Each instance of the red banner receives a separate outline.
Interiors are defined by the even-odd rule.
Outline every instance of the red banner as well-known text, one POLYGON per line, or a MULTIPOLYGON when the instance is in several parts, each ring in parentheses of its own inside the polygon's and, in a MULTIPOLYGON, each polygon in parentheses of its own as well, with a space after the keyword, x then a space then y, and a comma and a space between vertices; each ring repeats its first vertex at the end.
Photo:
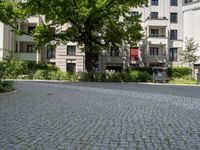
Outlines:
POLYGON ((139 49, 137 48, 130 48, 130 59, 133 60, 138 60, 139 56, 139 49))

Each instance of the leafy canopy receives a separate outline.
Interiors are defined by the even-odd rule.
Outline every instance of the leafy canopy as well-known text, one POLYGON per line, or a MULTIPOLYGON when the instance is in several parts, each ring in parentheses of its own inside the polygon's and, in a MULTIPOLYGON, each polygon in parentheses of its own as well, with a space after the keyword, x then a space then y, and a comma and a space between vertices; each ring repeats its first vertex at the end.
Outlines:
POLYGON ((17 21, 22 23, 24 18, 34 15, 45 15, 45 23, 38 25, 33 35, 36 39, 38 46, 41 46, 52 41, 57 42, 55 43, 70 41, 78 42, 80 44, 85 44, 89 45, 90 50, 95 50, 99 51, 109 45, 109 43, 121 44, 125 39, 129 44, 134 45, 140 40, 142 36, 140 22, 140 16, 133 16, 129 15, 129 11, 131 7, 136 7, 143 6, 147 4, 147 0, 29 0, 25 3, 13 3, 6 0, 1 0, 0 3, 1 12, 0 13, 0 21, 10 25, 15 29, 17 28, 17 21), (68 24, 66 23, 70 24, 69 28, 64 29, 64 28, 59 27, 68 24))
POLYGON ((25 3, 18 2, 16 3, 8 2, 8 0, 0 0, 0 21, 10 25, 17 32, 22 34, 25 32, 17 30, 17 22, 23 23, 24 19, 30 16, 37 15, 44 17, 44 23, 37 25, 36 29, 34 30, 33 35, 36 41, 36 46, 39 48, 48 43, 60 44, 61 42, 64 43, 69 41, 76 42, 80 45, 83 45, 86 55, 86 66, 87 70, 91 70, 91 68, 87 67, 92 61, 92 54, 99 54, 104 50, 109 49, 110 45, 115 45, 120 46, 125 42, 131 46, 136 46, 141 39, 143 35, 142 30, 140 23, 140 15, 136 16, 132 16, 129 12, 131 7, 141 7, 147 5, 148 0, 29 0, 25 3), (90 53, 90 55, 86 54, 90 53))

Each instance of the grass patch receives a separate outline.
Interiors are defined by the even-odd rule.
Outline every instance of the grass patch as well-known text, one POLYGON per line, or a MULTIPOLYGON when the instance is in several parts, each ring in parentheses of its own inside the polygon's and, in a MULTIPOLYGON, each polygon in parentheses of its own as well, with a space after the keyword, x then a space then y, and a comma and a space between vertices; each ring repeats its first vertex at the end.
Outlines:
POLYGON ((197 81, 193 79, 188 79, 178 78, 174 78, 170 80, 169 83, 174 84, 189 84, 194 85, 198 82, 197 81))

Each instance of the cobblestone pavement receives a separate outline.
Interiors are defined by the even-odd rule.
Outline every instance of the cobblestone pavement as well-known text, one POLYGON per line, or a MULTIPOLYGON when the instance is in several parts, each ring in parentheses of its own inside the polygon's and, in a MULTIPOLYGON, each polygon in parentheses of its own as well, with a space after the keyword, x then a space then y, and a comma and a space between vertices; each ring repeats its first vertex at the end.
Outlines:
POLYGON ((121 150, 137 150, 141 149, 156 150, 168 149, 171 150, 175 149, 179 150, 200 149, 200 98, 194 98, 139 92, 89 87, 53 84, 21 82, 17 84, 17 92, 0 95, 0 149, 4 150, 11 149, 19 150, 24 149, 31 149, 38 150, 42 149, 55 150, 55 149, 62 150, 66 149, 101 150, 105 149, 112 150, 118 149, 121 150))

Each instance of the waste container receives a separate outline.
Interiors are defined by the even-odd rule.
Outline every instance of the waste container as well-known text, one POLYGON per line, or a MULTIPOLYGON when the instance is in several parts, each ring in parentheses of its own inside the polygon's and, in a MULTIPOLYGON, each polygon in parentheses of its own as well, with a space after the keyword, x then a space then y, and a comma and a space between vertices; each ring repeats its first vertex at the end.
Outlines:
POLYGON ((166 67, 154 67, 152 68, 153 72, 153 80, 155 83, 158 82, 163 82, 161 83, 165 82, 169 82, 167 81, 169 80, 167 72, 168 68, 166 67))
POLYGON ((200 85, 200 73, 197 73, 197 84, 200 85))

